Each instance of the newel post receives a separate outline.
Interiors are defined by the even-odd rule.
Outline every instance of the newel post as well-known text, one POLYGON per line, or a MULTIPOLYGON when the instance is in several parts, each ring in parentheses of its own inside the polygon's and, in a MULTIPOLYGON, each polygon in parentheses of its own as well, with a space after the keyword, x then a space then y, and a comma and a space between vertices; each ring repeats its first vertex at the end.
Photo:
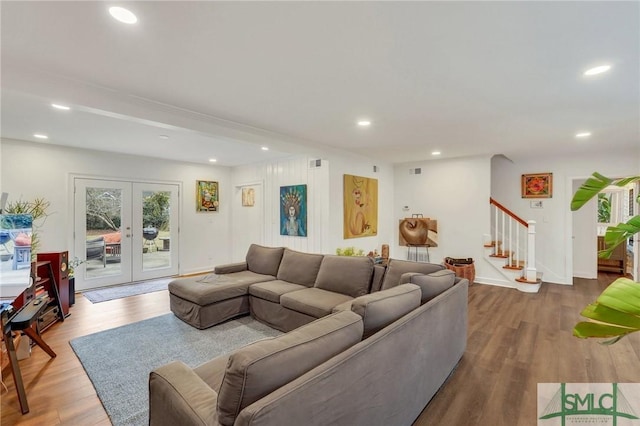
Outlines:
POLYGON ((532 220, 527 221, 528 225, 527 246, 527 253, 526 272, 525 277, 528 282, 537 282, 537 271, 535 265, 535 227, 536 221, 532 220))

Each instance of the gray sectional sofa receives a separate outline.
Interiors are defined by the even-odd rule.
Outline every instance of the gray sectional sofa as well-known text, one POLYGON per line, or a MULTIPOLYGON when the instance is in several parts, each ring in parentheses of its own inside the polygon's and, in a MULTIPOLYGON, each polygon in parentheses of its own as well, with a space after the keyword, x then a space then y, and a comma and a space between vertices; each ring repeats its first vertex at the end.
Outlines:
POLYGON ((246 262, 218 267, 211 276, 176 279, 169 285, 172 312, 194 327, 204 328, 233 317, 250 313, 254 318, 287 333, 275 338, 261 340, 192 369, 181 362, 174 362, 150 372, 150 425, 411 425, 458 363, 466 347, 468 281, 456 277, 441 265, 411 262, 392 259, 386 268, 376 265, 368 258, 301 253, 285 248, 273 248, 254 245, 248 250, 246 262))

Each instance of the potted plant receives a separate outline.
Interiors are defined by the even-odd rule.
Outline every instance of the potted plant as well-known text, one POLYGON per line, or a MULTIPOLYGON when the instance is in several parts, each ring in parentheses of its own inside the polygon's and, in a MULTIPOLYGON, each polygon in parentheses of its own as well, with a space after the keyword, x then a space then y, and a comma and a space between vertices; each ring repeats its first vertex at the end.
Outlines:
POLYGON ((20 200, 13 202, 8 202, 4 210, 5 213, 10 214, 27 214, 32 216, 32 229, 30 241, 32 257, 35 258, 39 247, 39 238, 38 231, 42 226, 46 218, 49 215, 48 210, 50 206, 50 202, 43 198, 35 198, 34 200, 28 201, 20 200))
MULTIPOLYGON (((581 315, 591 320, 580 322, 576 325, 573 331, 574 336, 582 338, 609 338, 604 344, 613 344, 629 333, 640 331, 640 283, 623 277, 617 279, 606 288, 595 301, 582 310, 581 315)), ((598 173, 594 173, 575 193, 571 203, 571 211, 577 210, 610 185, 623 187, 631 183, 640 181, 640 176, 633 176, 617 179, 608 178, 598 173)), ((602 258, 609 258, 616 247, 640 232, 640 215, 635 215, 626 222, 607 228, 604 238, 606 248, 597 254, 602 258)), ((640 194, 635 201, 640 203, 640 194)))

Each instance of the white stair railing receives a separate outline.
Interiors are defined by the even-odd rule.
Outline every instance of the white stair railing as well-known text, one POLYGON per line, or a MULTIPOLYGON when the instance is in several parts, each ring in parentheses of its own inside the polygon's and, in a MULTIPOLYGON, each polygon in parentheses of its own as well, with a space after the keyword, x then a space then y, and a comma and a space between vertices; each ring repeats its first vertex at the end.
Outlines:
POLYGON ((518 281, 535 283, 537 279, 537 271, 535 265, 535 221, 525 221, 498 202, 492 198, 489 199, 493 210, 493 223, 492 238, 493 252, 492 257, 506 258, 507 262, 504 269, 512 269, 523 270, 522 277, 518 281))

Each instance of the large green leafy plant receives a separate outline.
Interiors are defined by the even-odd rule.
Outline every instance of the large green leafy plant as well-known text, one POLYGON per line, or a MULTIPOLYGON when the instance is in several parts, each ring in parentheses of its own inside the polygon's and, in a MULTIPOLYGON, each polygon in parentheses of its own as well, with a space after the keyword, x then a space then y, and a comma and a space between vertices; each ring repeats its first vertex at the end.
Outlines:
MULTIPOLYGON (((609 338, 604 344, 611 344, 616 342, 626 335, 640 330, 640 283, 627 278, 618 278, 605 289, 596 300, 585 308, 580 314, 590 320, 577 323, 573 331, 574 336, 582 338, 609 338)), ((577 210, 610 185, 624 187, 631 183, 640 181, 640 176, 634 176, 617 179, 608 178, 598 173, 594 173, 575 193, 571 203, 571 211, 577 210)), ((634 235, 640 232, 640 215, 635 215, 626 222, 607 228, 604 238, 606 248, 597 254, 602 258, 609 258, 616 247, 624 243, 634 235)), ((640 203, 640 194, 637 199, 640 203)))

